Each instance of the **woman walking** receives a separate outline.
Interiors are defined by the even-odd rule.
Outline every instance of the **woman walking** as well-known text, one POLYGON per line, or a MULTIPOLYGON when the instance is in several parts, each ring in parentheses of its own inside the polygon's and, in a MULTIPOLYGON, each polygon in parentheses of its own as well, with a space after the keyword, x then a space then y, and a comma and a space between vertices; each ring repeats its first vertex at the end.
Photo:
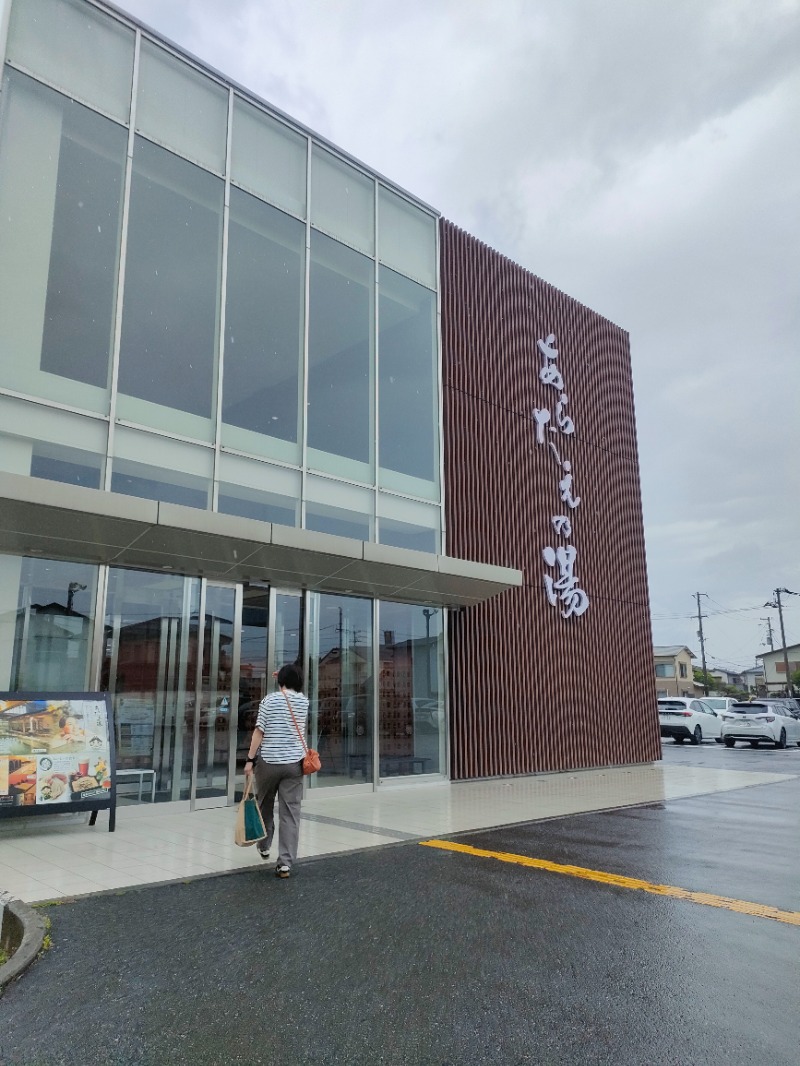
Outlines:
POLYGON ((286 664, 277 673, 278 691, 269 694, 261 702, 245 765, 245 776, 255 772, 255 790, 268 836, 257 845, 261 858, 268 859, 274 836, 274 802, 277 794, 279 811, 279 850, 275 875, 280 878, 289 878, 297 854, 303 782, 302 766, 305 749, 302 738, 306 735, 309 701, 302 691, 302 674, 295 664, 286 664))

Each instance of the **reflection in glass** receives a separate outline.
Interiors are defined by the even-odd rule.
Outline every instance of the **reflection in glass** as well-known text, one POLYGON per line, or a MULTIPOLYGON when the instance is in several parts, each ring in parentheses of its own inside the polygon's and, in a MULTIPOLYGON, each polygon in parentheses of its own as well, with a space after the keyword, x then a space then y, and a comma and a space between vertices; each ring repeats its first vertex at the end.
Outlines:
POLYGON ((382 266, 380 271, 379 344, 379 417, 380 433, 379 454, 381 467, 430 482, 437 480, 438 462, 438 371, 435 332, 436 305, 434 293, 382 266))
POLYGON ((379 719, 380 778, 444 772, 445 723, 442 610, 406 604, 381 602, 379 606, 380 653, 379 719))
POLYGON ((5 354, 2 366, 3 383, 22 390, 101 409, 109 378, 121 220, 121 195, 127 139, 125 129, 12 70, 6 75, 5 114, 0 165, 0 348, 5 354), (100 396, 67 390, 44 375, 54 375, 104 390, 100 396))
POLYGON ((30 476, 38 478, 97 489, 101 487, 103 459, 99 456, 77 449, 44 444, 34 444, 30 467, 30 476))
POLYGON ((325 533, 366 541, 371 539, 371 522, 369 516, 344 509, 320 503, 308 501, 306 505, 306 516, 305 527, 310 530, 325 533))
POLYGON ((415 524, 382 517, 379 522, 379 543, 387 545, 435 554, 439 549, 439 539, 436 530, 415 524))
MULTIPOLYGON (((217 332, 223 182, 213 176, 138 137, 134 153, 118 388, 122 394, 211 420, 217 332)), ((171 414, 165 427, 179 432, 182 424, 171 414)))
POLYGON ((246 430, 297 443, 300 377, 303 352, 303 329, 305 225, 233 187, 230 200, 223 398, 223 422, 246 430))
POLYGON ((218 512, 291 527, 297 524, 297 514, 296 501, 280 495, 236 485, 219 484, 218 512))
POLYGON ((311 594, 311 610, 309 665, 307 690, 311 703, 312 746, 320 752, 323 769, 311 779, 312 788, 373 781, 373 703, 372 604, 370 600, 351 597, 311 594))
POLYGON ((111 491, 135 497, 172 503, 203 509, 207 509, 209 505, 209 484, 208 480, 192 474, 154 467, 118 458, 113 461, 111 484, 111 491))
POLYGON ((199 608, 200 581, 173 574, 158 574, 111 568, 109 573, 101 683, 102 690, 112 693, 115 718, 117 769, 149 768, 156 772, 156 800, 188 799, 192 762, 192 735, 195 707, 195 685, 197 662, 197 620, 199 608))
POLYGON ((198 730, 193 740, 196 748, 195 765, 195 798, 199 800, 227 796, 230 755, 231 729, 231 710, 233 698, 233 681, 235 592, 233 588, 208 584, 206 590, 205 613, 199 699, 199 715, 195 717, 193 728, 198 730))
POLYGON ((3 557, 0 571, 3 581, 0 603, 1 627, 7 639, 0 641, 0 661, 9 654, 10 617, 15 617, 13 652, 8 688, 13 691, 86 691, 90 688, 89 677, 97 577, 97 566, 9 556, 3 557), (16 603, 15 615, 9 611, 12 595, 16 603))
POLYGON ((269 636, 270 589, 256 585, 245 585, 243 592, 241 652, 239 687, 239 711, 237 741, 237 799, 241 796, 243 781, 243 765, 256 721, 260 700, 276 686, 272 673, 287 663, 295 663, 302 668, 303 662, 302 645, 304 625, 304 597, 299 594, 274 592, 274 623, 271 643, 269 636))
POLYGON ((371 379, 373 359, 374 267, 371 261, 315 231, 312 235, 309 322, 308 443, 310 448, 367 464, 371 462, 373 411, 371 379))
POLYGON ((268 674, 269 588, 256 585, 245 585, 243 590, 238 707, 236 754, 237 798, 240 798, 243 784, 243 766, 257 718, 260 702, 268 690, 268 674))

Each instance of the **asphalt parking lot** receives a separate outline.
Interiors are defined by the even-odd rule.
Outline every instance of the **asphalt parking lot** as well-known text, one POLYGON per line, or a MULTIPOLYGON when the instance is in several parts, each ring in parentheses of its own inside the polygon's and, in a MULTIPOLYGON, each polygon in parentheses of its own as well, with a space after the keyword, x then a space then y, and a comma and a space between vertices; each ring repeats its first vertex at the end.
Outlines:
POLYGON ((92 897, 47 908, 54 947, 0 1000, 0 1063, 4 1066, 100 1063, 104 1066, 255 1063, 390 1064, 713 1064, 797 1065, 797 960, 800 955, 800 775, 800 750, 676 746, 664 743, 665 762, 786 773, 786 781, 649 806, 557 819, 451 837, 458 851, 410 843, 306 863, 291 881, 279 881, 264 870, 92 897), (658 893, 660 885, 698 894, 688 898, 658 893))

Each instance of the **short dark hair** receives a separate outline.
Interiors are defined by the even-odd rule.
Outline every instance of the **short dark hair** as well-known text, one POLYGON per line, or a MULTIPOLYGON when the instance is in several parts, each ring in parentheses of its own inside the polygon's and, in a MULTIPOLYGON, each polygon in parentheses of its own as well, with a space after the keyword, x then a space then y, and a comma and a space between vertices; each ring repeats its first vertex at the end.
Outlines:
POLYGON ((297 692, 302 691, 302 672, 296 664, 289 663, 281 667, 278 673, 277 679, 279 687, 285 687, 297 692))

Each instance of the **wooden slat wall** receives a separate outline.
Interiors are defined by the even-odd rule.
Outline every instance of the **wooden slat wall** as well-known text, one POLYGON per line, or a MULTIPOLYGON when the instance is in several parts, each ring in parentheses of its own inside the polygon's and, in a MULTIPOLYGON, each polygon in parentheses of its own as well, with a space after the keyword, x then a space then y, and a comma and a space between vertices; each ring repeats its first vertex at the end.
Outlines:
POLYGON ((660 758, 628 334, 443 219, 441 229, 447 554, 522 569, 525 585, 478 606, 453 613, 450 632, 451 776, 458 779, 646 762, 660 758), (542 547, 561 543, 552 530, 550 517, 561 512, 558 466, 546 446, 536 445, 533 407, 554 409, 555 392, 537 379, 541 361, 535 341, 553 332, 576 434, 557 438, 562 457, 572 461, 575 492, 583 501, 573 515, 572 543, 578 551, 575 571, 591 600, 587 613, 565 620, 545 597, 542 547))

